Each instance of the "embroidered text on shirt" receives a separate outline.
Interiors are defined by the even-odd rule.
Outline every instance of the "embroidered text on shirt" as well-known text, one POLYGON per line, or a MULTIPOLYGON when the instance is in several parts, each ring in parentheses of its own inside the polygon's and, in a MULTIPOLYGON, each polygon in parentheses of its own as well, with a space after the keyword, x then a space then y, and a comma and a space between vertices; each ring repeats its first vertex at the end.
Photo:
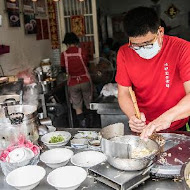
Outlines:
POLYGON ((164 65, 165 77, 166 87, 169 88, 170 86, 170 81, 169 78, 170 80, 169 73, 169 67, 168 63, 165 63, 164 65))

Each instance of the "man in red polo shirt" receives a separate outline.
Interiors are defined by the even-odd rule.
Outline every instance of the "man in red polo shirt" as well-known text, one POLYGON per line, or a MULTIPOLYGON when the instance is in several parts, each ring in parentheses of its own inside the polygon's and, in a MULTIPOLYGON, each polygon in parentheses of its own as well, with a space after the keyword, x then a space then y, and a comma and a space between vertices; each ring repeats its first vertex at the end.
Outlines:
POLYGON ((123 111, 129 118, 129 125, 132 131, 139 133, 141 133, 141 138, 146 139, 155 131, 164 130, 168 128, 172 130, 179 130, 185 126, 190 115, 190 43, 182 39, 175 37, 164 35, 164 28, 160 26, 160 20, 153 9, 145 7, 138 7, 128 12, 124 19, 125 30, 129 37, 129 43, 121 47, 118 53, 117 60, 117 68, 116 81, 118 84, 118 99, 120 106, 123 111), (137 119, 132 101, 129 92, 129 88, 131 85, 137 97, 137 101, 141 114, 141 119, 137 119))

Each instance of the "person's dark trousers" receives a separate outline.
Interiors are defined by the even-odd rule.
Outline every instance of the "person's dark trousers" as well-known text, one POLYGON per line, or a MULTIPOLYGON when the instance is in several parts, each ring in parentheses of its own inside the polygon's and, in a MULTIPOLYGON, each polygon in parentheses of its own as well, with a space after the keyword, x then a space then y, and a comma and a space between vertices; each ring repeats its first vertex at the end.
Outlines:
POLYGON ((88 127, 93 128, 94 118, 94 111, 87 109, 85 113, 87 120, 88 127))
POLYGON ((79 114, 78 113, 77 117, 79 124, 79 128, 86 128, 87 127, 87 123, 86 118, 85 118, 83 113, 79 114))

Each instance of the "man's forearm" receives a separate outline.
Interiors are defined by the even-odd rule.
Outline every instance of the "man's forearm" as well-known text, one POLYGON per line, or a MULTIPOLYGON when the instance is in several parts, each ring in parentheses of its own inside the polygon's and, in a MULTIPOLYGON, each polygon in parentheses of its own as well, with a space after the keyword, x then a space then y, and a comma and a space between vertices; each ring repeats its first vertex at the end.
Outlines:
POLYGON ((124 94, 126 95, 119 94, 118 96, 118 100, 120 107, 122 110, 128 117, 129 118, 134 115, 135 115, 135 112, 132 100, 131 99, 128 95, 124 94))
POLYGON ((168 117, 169 117, 173 123, 173 121, 175 121, 186 118, 189 116, 190 116, 190 94, 187 94, 184 98, 180 100, 178 104, 167 111, 162 115, 168 117))

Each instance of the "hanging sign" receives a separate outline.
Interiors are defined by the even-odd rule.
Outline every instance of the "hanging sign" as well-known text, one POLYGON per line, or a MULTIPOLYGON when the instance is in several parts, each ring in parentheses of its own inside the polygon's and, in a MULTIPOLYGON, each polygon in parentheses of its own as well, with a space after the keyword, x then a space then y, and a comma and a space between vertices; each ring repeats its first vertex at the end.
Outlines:
POLYGON ((36 14, 39 16, 46 16, 46 1, 44 0, 39 0, 35 3, 36 5, 36 14))
POLYGON ((37 25, 34 14, 24 14, 24 22, 25 34, 36 34, 37 32, 37 30, 36 23, 37 25))
POLYGON ((79 15, 75 16, 71 16, 71 31, 77 35, 78 36, 84 36, 85 34, 85 25, 84 16, 82 15, 79 15))
POLYGON ((51 39, 52 49, 59 49, 60 45, 59 43, 58 30, 58 25, 56 15, 56 5, 54 1, 50 0, 46 1, 48 2, 48 11, 49 17, 50 33, 51 39))
POLYGON ((176 6, 172 4, 172 6, 171 4, 165 12, 165 14, 167 14, 171 19, 175 18, 180 11, 179 10, 176 6))
POLYGON ((33 1, 29 0, 22 0, 23 4, 23 12, 26 13, 33 13, 34 15, 34 5, 33 1))
POLYGON ((13 2, 10 0, 5 0, 5 6, 8 13, 8 15, 9 23, 10 27, 20 27, 20 20, 19 5, 19 1, 17 0, 14 2, 13 2))

